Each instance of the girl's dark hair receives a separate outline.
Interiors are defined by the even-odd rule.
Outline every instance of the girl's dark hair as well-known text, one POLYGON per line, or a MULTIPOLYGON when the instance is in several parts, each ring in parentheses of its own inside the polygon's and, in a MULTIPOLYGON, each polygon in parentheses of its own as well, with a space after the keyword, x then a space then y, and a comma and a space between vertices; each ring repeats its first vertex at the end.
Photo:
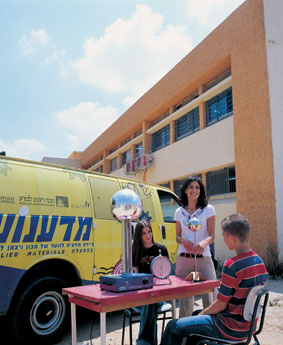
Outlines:
POLYGON ((188 200, 187 195, 185 192, 185 191, 190 184, 195 181, 198 182, 198 183, 200 187, 200 194, 197 203, 197 208, 201 208, 201 209, 207 206, 208 203, 206 194, 205 187, 202 181, 199 177, 195 176, 189 176, 182 185, 181 188, 181 193, 180 198, 179 200, 183 207, 186 207, 188 204, 188 200))
POLYGON ((143 257, 144 247, 142 237, 143 233, 143 229, 144 227, 148 227, 151 230, 152 234, 152 243, 154 243, 153 233, 152 230, 151 226, 149 222, 145 220, 143 220, 138 222, 135 228, 133 244, 132 248, 133 260, 133 266, 137 267, 138 265, 138 260, 143 257))

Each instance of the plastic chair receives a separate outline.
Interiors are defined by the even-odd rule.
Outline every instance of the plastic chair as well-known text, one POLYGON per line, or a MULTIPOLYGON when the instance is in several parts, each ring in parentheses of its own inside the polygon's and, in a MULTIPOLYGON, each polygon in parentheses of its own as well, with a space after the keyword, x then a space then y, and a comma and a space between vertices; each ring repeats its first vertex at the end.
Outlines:
MULTIPOLYGON (((129 337, 130 345, 132 345, 133 344, 132 339, 132 324, 141 322, 140 321, 140 309, 139 307, 135 307, 133 308, 124 310, 123 326, 122 335, 122 340, 121 344, 124 345, 125 328, 126 324, 126 318, 129 318, 129 337)), ((157 320, 162 320, 162 334, 164 330, 165 326, 165 320, 168 320, 173 318, 173 309, 171 303, 165 302, 159 306, 157 310, 157 314, 162 316, 157 316, 157 320), (171 316, 166 316, 166 312, 171 312, 171 316)))
POLYGON ((263 286, 256 286, 250 290, 249 294, 245 303, 243 315, 246 321, 251 321, 251 322, 247 340, 240 341, 219 339, 211 337, 194 334, 194 336, 197 336, 200 340, 195 344, 200 345, 216 345, 220 344, 225 345, 249 345, 253 337, 255 341, 254 345, 260 345, 257 335, 262 331, 263 327, 267 304, 269 295, 269 291, 263 286), (259 320, 260 320, 258 328, 256 328, 256 321, 259 316, 259 320))

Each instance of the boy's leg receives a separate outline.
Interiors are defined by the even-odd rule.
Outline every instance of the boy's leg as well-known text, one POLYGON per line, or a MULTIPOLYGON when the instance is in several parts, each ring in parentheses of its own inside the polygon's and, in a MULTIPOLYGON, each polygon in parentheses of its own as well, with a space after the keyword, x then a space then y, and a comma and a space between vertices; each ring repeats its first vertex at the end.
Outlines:
POLYGON ((173 320, 168 323, 162 337, 161 345, 179 345, 182 343, 182 339, 189 336, 194 334, 207 335, 214 337, 223 338, 222 336, 215 326, 212 319, 211 315, 200 315, 173 320))

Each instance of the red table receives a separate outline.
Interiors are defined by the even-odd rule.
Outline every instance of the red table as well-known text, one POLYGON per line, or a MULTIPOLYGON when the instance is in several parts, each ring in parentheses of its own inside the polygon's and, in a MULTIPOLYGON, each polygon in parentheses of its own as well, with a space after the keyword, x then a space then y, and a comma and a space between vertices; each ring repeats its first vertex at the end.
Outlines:
POLYGON ((220 282, 216 280, 212 280, 197 282, 193 282, 187 281, 183 278, 174 276, 170 276, 171 284, 167 284, 163 281, 159 281, 153 288, 148 289, 117 293, 101 290, 99 284, 66 288, 62 289, 64 294, 68 294, 71 305, 72 331, 72 345, 76 345, 77 341, 76 326, 76 311, 75 306, 77 305, 100 313, 100 323, 101 345, 106 345, 106 313, 133 307, 156 303, 164 301, 173 300, 174 302, 173 306, 174 318, 176 318, 175 307, 175 300, 181 298, 198 295, 206 294, 210 294, 211 297, 214 288, 219 287, 220 282))

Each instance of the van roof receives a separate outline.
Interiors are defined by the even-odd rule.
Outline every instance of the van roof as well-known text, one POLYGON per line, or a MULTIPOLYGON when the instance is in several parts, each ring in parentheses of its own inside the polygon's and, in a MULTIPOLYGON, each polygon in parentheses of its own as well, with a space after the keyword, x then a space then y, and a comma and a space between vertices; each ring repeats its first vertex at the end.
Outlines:
POLYGON ((126 180, 126 181, 130 180, 134 182, 136 182, 140 184, 144 184, 159 188, 160 189, 173 192, 168 188, 157 184, 156 184, 145 182, 130 178, 113 175, 111 175, 99 172, 96 172, 88 170, 72 167, 51 163, 35 161, 31 160, 13 157, 5 156, 0 156, 0 163, 2 159, 3 160, 12 161, 34 165, 46 167, 51 167, 56 169, 60 169, 85 173, 92 175, 96 175, 108 177, 116 178, 120 180, 126 180))

